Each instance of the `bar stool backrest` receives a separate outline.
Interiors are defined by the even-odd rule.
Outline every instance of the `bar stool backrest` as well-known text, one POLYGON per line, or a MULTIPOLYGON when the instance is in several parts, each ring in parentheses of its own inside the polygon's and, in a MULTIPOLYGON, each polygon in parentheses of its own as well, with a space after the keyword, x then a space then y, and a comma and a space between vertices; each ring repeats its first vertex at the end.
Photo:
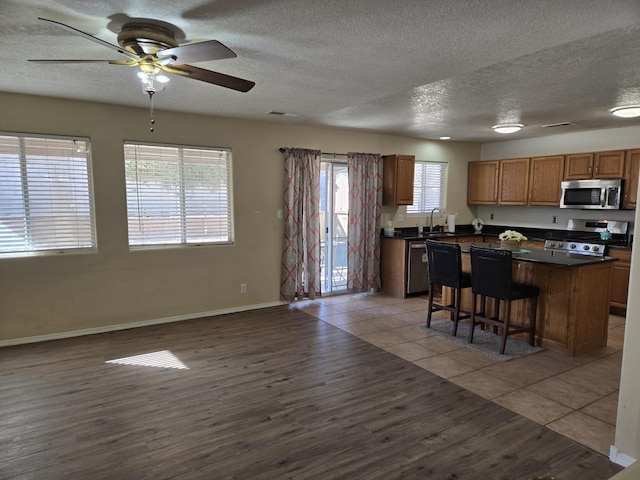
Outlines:
POLYGON ((449 243, 432 240, 426 240, 426 244, 428 259, 429 282, 434 284, 447 286, 457 288, 460 286, 462 274, 461 251, 459 243, 449 243))
POLYGON ((510 300, 512 296, 512 251, 504 249, 490 249, 472 246, 470 248, 472 283, 472 292, 477 294, 505 300, 510 300))

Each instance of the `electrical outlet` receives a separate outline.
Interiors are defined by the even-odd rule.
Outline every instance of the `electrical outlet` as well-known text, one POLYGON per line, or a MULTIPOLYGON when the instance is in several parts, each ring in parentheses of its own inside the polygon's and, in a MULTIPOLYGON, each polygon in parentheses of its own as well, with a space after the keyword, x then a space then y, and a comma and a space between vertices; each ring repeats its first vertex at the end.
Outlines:
POLYGON ((553 222, 554 224, 558 222, 558 218, 557 216, 553 216, 553 222))
POLYGON ((398 214, 397 218, 399 223, 403 223, 404 221, 404 215, 402 214, 398 214))
POLYGON ((494 213, 490 213, 490 220, 494 220, 494 213))
POLYGON ((240 293, 242 294, 246 294, 247 292, 247 284, 244 283, 240 285, 240 293))

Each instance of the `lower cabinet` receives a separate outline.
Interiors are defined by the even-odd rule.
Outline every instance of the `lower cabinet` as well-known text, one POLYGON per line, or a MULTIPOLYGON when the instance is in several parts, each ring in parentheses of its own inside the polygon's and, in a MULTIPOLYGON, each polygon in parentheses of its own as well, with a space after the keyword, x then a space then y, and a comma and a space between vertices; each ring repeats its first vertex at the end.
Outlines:
POLYGON ((617 257, 619 260, 614 263, 610 286, 610 311, 615 314, 624 315, 626 311, 628 295, 631 255, 631 249, 612 247, 608 247, 607 256, 617 257))
POLYGON ((382 237, 381 244, 380 264, 381 266, 381 291, 394 297, 401 298, 407 298, 407 293, 406 289, 407 281, 407 266, 408 242, 401 239, 388 238, 382 237))

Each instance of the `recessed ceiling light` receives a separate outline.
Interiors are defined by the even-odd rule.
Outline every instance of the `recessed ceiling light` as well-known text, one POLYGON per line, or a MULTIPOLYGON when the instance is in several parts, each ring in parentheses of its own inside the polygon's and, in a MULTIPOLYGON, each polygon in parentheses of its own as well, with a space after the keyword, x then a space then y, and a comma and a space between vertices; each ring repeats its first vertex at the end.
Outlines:
POLYGON ((493 126, 494 131, 499 132, 497 133, 507 134, 514 133, 522 129, 525 125, 523 124, 499 124, 493 126))
POLYGON ((442 136, 438 138, 441 140, 448 140, 452 138, 449 136, 442 136))
POLYGON ((624 118, 632 118, 640 116, 640 105, 629 105, 615 108, 610 110, 613 115, 624 118))

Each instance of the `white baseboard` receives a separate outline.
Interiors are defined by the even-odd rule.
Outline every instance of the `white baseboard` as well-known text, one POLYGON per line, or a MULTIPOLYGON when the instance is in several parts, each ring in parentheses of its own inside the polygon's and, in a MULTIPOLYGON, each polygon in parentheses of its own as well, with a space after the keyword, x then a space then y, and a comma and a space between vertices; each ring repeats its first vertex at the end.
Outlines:
POLYGON ((610 449, 610 453, 609 458, 612 462, 624 467, 628 467, 637 461, 633 458, 625 454, 619 452, 615 446, 611 444, 610 449))
POLYGON ((0 341, 0 347, 10 346, 54 340, 109 332, 134 328, 195 319, 206 317, 259 309, 277 306, 286 305, 288 302, 280 301, 236 307, 212 311, 195 313, 171 317, 161 318, 123 324, 112 325, 101 327, 70 331, 52 334, 26 337, 0 341))

